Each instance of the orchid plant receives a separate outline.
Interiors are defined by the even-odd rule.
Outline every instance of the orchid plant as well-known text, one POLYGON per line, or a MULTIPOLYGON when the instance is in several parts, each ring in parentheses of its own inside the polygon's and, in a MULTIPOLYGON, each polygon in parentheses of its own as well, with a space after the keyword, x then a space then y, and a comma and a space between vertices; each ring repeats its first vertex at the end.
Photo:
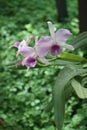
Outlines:
POLYGON ((36 36, 31 36, 24 40, 23 41, 14 43, 10 48, 15 47, 17 48, 17 56, 20 55, 22 56, 22 59, 18 60, 15 64, 14 63, 10 65, 20 66, 18 65, 21 65, 27 67, 27 69, 41 66, 43 67, 53 65, 59 66, 63 66, 63 69, 61 69, 58 75, 55 85, 53 89, 53 95, 51 103, 47 106, 49 106, 48 108, 52 109, 53 106, 54 108, 55 123, 58 130, 62 130, 64 120, 65 104, 67 99, 69 99, 71 92, 72 94, 72 89, 74 89, 78 97, 83 98, 81 99, 87 98, 87 89, 81 86, 80 82, 79 82, 74 78, 79 75, 83 78, 84 78, 85 75, 87 75, 87 59, 78 55, 70 53, 70 52, 69 51, 74 51, 76 49, 83 46, 83 44, 87 45, 85 41, 87 41, 87 32, 80 34, 74 40, 71 44, 72 45, 67 44, 66 42, 71 35, 72 33, 67 29, 59 29, 58 31, 54 31, 54 27, 52 23, 53 22, 47 21, 48 25, 50 34, 50 36, 44 36, 40 37, 36 36), (30 43, 33 39, 35 43, 33 47, 30 46, 30 43), (68 52, 66 52, 67 50, 64 53, 63 48, 67 49, 69 50, 68 52), (51 57, 53 58, 49 58, 49 55, 53 56, 51 57))
POLYGON ((37 63, 37 60, 45 64, 49 64, 49 60, 45 58, 48 53, 51 53, 53 55, 57 55, 61 53, 62 51, 62 49, 63 47, 68 49, 70 50, 74 50, 74 47, 65 43, 67 39, 71 36, 71 32, 69 30, 65 29, 61 29, 55 32, 54 33, 54 28, 52 23, 50 22, 48 22, 49 29, 51 36, 42 36, 42 37, 38 39, 37 35, 35 38, 35 46, 33 47, 28 46, 28 43, 32 41, 31 40, 35 37, 30 36, 27 40, 22 40, 24 41, 14 43, 11 47, 15 47, 19 50, 17 50, 17 55, 19 54, 23 56, 23 59, 17 62, 17 66, 19 64, 25 65, 28 69, 31 67, 35 67, 37 63))

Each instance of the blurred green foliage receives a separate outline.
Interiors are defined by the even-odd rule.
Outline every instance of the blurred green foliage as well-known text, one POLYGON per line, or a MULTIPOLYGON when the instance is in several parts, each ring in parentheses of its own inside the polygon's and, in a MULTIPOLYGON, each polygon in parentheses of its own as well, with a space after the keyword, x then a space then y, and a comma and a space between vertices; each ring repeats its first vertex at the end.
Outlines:
MULTIPOLYGON (((9 49, 9 46, 15 42, 16 41, 20 41, 32 34, 42 36, 40 35, 45 35, 49 33, 48 28, 46 22, 49 20, 56 24, 53 25, 58 28, 66 28, 70 29, 73 34, 72 38, 71 39, 77 35, 79 31, 78 26, 78 21, 77 14, 78 16, 77 2, 76 0, 70 1, 67 0, 68 9, 69 13, 69 18, 62 23, 58 23, 57 20, 57 14, 56 10, 55 1, 51 0, 47 1, 48 0, 23 0, 25 1, 18 0, 12 1, 14 0, 5 0, 0 0, 0 28, 1 26, 0 33, 0 87, 0 130, 54 130, 55 125, 54 124, 53 110, 48 112, 49 113, 44 112, 45 109, 49 103, 52 97, 52 89, 57 76, 59 70, 58 66, 52 67, 54 66, 48 67, 50 68, 31 69, 27 72, 26 70, 20 70, 16 68, 11 69, 5 65, 17 59, 15 55, 15 49, 9 49)), ((87 104, 85 100, 83 101, 79 99, 74 95, 75 96, 71 98, 66 105, 66 114, 65 116, 66 118, 64 126, 64 130, 87 130, 87 122, 86 124, 87 114, 87 104)))

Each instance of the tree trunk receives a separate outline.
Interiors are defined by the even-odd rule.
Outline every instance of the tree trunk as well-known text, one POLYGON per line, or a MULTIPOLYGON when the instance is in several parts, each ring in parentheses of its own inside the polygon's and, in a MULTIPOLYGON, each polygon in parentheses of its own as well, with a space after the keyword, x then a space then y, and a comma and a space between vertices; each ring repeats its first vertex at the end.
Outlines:
POLYGON ((58 13, 58 21, 60 21, 60 22, 64 20, 64 19, 68 17, 67 7, 66 4, 66 0, 56 0, 56 4, 58 13))
POLYGON ((87 31, 87 0, 78 0, 79 8, 79 24, 80 32, 82 32, 87 31))

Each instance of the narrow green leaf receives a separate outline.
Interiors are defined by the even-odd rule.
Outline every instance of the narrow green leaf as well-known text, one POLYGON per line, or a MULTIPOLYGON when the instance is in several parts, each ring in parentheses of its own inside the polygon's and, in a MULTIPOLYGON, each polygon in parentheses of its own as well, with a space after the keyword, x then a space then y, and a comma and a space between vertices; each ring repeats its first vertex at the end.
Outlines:
POLYGON ((72 44, 75 48, 76 49, 82 47, 87 46, 87 30, 86 32, 81 33, 71 42, 71 46, 72 44))
POLYGON ((77 43, 82 40, 86 38, 87 38, 87 31, 86 31, 84 32, 83 32, 77 35, 75 39, 71 42, 71 45, 75 45, 73 44, 77 43))
POLYGON ((73 88, 74 88, 75 91, 78 97, 83 99, 87 98, 87 88, 82 87, 80 83, 74 79, 72 79, 71 83, 73 88))
POLYGON ((59 75, 58 76, 53 90, 54 108, 55 121, 56 127, 59 129, 57 130, 62 130, 63 123, 64 119, 65 107, 65 91, 63 90, 67 89, 64 87, 66 87, 68 82, 74 77, 77 75, 79 75, 87 72, 87 69, 79 69, 75 66, 71 66, 73 65, 66 67, 60 71, 59 75))
POLYGON ((73 65, 71 64, 77 64, 81 62, 74 62, 62 59, 58 59, 54 61, 50 64, 53 65, 62 66, 71 65, 69 64, 73 65))
POLYGON ((62 59, 63 59, 75 62, 87 62, 87 59, 78 55, 72 54, 73 53, 64 52, 62 53, 58 56, 62 59))
POLYGON ((74 45, 75 49, 76 49, 87 46, 87 37, 84 39, 83 39, 76 44, 76 42, 74 45))
MULTIPOLYGON (((64 91, 65 95, 65 102, 67 102, 67 101, 71 96, 73 91, 74 91, 70 83, 68 84, 67 84, 64 91)), ((54 103, 53 97, 52 99, 44 110, 44 112, 50 112, 52 110, 54 103)))
POLYGON ((72 94, 74 91, 70 82, 65 86, 64 92, 65 96, 65 103, 69 100, 67 99, 71 99, 69 98, 73 95, 72 94))

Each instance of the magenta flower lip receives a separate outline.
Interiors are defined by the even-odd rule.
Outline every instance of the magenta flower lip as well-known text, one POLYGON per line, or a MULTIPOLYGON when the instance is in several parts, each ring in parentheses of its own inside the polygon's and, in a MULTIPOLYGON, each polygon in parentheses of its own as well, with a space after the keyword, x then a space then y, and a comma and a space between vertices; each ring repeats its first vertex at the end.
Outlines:
POLYGON ((51 54, 56 55, 56 54, 60 54, 62 50, 60 46, 56 44, 55 44, 51 47, 50 51, 51 49, 51 54))
POLYGON ((35 67, 36 63, 36 59, 32 57, 28 57, 30 58, 27 58, 26 62, 26 66, 29 67, 35 67))

